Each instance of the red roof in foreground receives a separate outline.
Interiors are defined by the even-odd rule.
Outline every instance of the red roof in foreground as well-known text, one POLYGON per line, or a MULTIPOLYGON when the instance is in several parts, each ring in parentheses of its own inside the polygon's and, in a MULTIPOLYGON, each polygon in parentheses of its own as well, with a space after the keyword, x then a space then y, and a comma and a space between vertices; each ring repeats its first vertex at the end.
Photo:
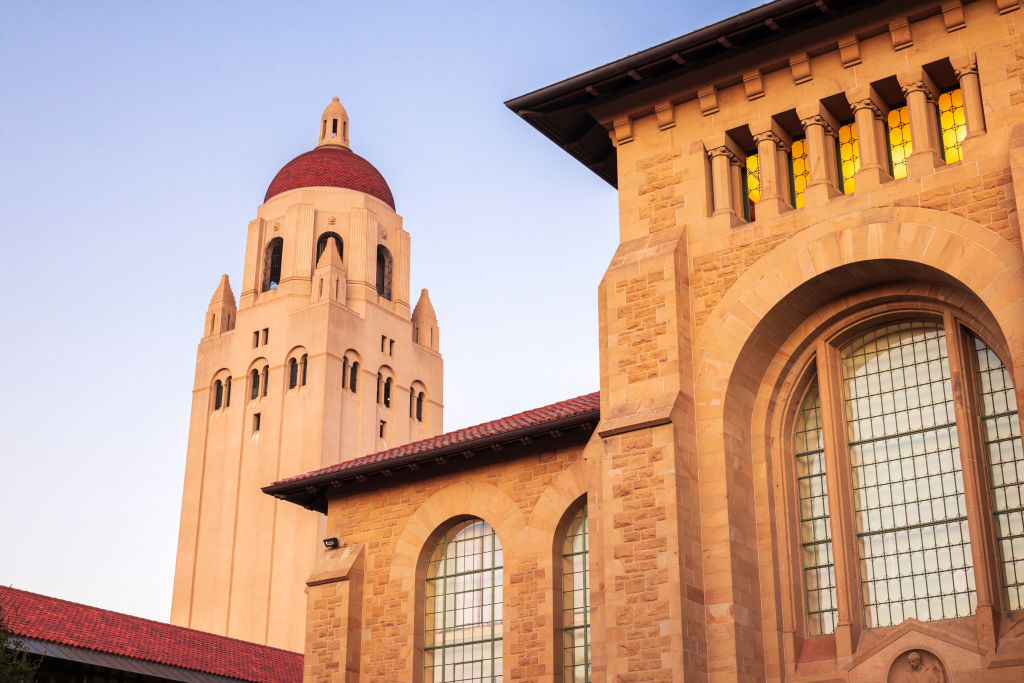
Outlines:
POLYGON ((12 588, 0 586, 0 603, 10 631, 18 636, 97 651, 256 683, 299 683, 303 676, 303 658, 301 654, 123 614, 12 588))
POLYGON ((588 394, 462 429, 446 433, 312 471, 275 482, 273 486, 353 469, 368 465, 385 462, 416 454, 424 453, 456 445, 465 444, 478 440, 571 417, 600 409, 600 392, 588 394))
POLYGON ((278 172, 268 188, 264 201, 289 190, 306 187, 335 187, 356 190, 378 198, 394 209, 396 204, 388 184, 378 170, 367 160, 344 147, 318 147, 310 151, 300 155, 289 162, 278 172))

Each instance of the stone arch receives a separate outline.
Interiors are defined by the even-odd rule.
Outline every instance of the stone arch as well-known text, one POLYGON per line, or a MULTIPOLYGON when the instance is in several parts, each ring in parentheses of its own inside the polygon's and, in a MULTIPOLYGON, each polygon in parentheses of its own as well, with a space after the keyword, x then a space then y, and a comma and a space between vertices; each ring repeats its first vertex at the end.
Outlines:
POLYGON ((750 568, 771 566, 765 550, 758 548, 757 524, 771 522, 758 516, 763 502, 756 499, 770 494, 760 484, 766 473, 752 457, 751 420, 756 397, 769 367, 787 339, 811 312, 831 306, 855 289, 905 280, 922 280, 963 292, 978 300, 1005 341, 1006 364, 1016 378, 1024 375, 1024 256, 1020 249, 981 225, 952 214, 911 207, 890 207, 858 211, 821 221, 781 243, 740 276, 720 302, 694 340, 695 410, 700 457, 701 511, 709 563, 722 567, 721 578, 706 587, 709 622, 709 658, 726 655, 738 641, 758 642, 759 653, 784 645, 765 641, 771 628, 759 596, 748 589, 750 568))
POLYGON ((534 506, 527 521, 531 536, 537 536, 542 543, 546 538, 548 545, 570 509, 587 491, 584 463, 582 458, 557 474, 544 490, 534 506))
MULTIPOLYGON (((400 626, 401 634, 397 641, 406 644, 399 652, 407 664, 403 680, 422 681, 423 653, 419 635, 422 631, 423 610, 422 593, 427 560, 434 544, 449 524, 462 519, 474 517, 484 520, 494 529, 503 548, 505 567, 510 564, 509 559, 521 554, 526 543, 527 533, 526 520, 516 503, 501 489, 481 481, 463 480, 442 488, 424 501, 408 519, 395 542, 389 574, 389 583, 399 586, 400 594, 405 598, 407 619, 400 626), (412 651, 406 652, 405 647, 410 647, 412 651)), ((504 592, 508 592, 508 571, 504 575, 504 592)))

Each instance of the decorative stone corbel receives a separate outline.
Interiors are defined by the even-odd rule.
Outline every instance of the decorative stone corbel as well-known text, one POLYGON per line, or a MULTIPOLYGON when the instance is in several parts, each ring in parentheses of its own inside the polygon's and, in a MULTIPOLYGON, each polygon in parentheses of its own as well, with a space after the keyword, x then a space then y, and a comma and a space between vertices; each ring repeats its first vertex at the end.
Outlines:
POLYGON ((910 25, 908 19, 904 17, 889 23, 889 31, 893 47, 897 51, 905 49, 912 46, 913 42, 910 25))
POLYGON ((698 96, 700 109, 703 116, 707 116, 719 112, 719 107, 717 93, 717 89, 713 86, 703 86, 698 89, 698 96))
POLYGON ((848 36, 838 40, 838 46, 841 62, 844 68, 849 68, 862 62, 859 42, 856 36, 848 36))
POLYGON ((613 123, 614 139, 616 146, 628 143, 633 140, 633 126, 632 121, 628 116, 614 119, 613 123))
POLYGON ((964 9, 961 0, 954 0, 945 2, 941 5, 941 9, 945 26, 947 32, 953 32, 961 29, 966 26, 964 9))
POLYGON ((655 117, 660 130, 666 130, 675 126, 674 107, 670 101, 664 101, 655 104, 655 117))
POLYGON ((765 96, 762 74, 759 69, 743 74, 743 82, 747 100, 755 100, 765 96))
POLYGON ((789 63, 793 79, 795 84, 800 84, 812 80, 811 63, 808 54, 805 52, 789 57, 789 63))
POLYGON ((1000 14, 1004 14, 1015 11, 1020 8, 1020 4, 1019 0, 996 0, 997 9, 1000 14))

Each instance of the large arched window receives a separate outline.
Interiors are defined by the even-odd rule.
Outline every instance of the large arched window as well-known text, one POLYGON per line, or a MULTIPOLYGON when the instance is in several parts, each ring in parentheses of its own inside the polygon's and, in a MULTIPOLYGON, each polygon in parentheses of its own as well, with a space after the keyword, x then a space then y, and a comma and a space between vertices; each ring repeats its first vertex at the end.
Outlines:
POLYGON ((428 683, 443 683, 469 681, 502 681, 502 598, 503 564, 501 544, 492 527, 481 519, 472 518, 454 524, 446 531, 433 550, 428 562, 425 583, 423 647, 424 659, 424 680, 428 683))
POLYGON ((283 241, 282 237, 275 237, 269 241, 266 247, 264 259, 264 266, 262 287, 261 291, 266 291, 277 288, 280 282, 282 261, 283 241))
POLYGON ((378 245, 377 250, 376 280, 377 294, 385 299, 392 300, 392 256, 389 250, 383 245, 378 245))
POLYGON ((973 616, 978 604, 978 585, 988 573, 976 565, 987 565, 1002 581, 985 589, 1009 611, 1024 607, 1024 462, 1015 397, 1009 373, 994 351, 948 312, 941 317, 885 321, 870 328, 854 327, 851 335, 818 345, 811 377, 796 409, 792 438, 807 636, 831 634, 842 620, 842 593, 865 628, 894 626, 911 617, 923 621, 973 616), (833 537, 832 529, 852 529, 853 538, 833 537), (972 538, 971 527, 981 531, 982 538, 972 538), (835 568, 840 560, 848 565, 842 573, 835 568), (984 541, 990 528, 994 544, 984 541), (979 476, 964 476, 968 468, 979 476))
POLYGON ((587 507, 585 502, 576 512, 567 526, 561 547, 562 567, 561 599, 562 653, 563 681, 567 683, 585 683, 590 681, 589 566, 589 547, 587 525, 587 507))

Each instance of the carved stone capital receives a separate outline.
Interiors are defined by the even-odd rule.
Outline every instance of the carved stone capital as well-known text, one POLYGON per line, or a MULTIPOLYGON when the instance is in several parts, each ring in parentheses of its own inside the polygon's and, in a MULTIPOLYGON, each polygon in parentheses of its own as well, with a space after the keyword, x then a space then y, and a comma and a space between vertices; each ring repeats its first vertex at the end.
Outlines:
POLYGON ((954 72, 958 80, 962 79, 966 75, 978 75, 978 68, 976 63, 968 63, 954 68, 954 72))
POLYGON ((914 92, 923 92, 926 96, 929 102, 934 103, 935 101, 935 96, 933 91, 923 80, 901 84, 901 90, 905 97, 914 92))
POLYGON ((764 141, 772 141, 778 149, 786 146, 781 137, 774 131, 770 130, 765 131, 753 134, 753 138, 756 144, 759 144, 764 141))
POLYGON ((740 161, 739 157, 729 147, 722 145, 724 146, 715 147, 707 151, 709 158, 713 159, 722 156, 726 157, 730 163, 739 163, 740 161))
POLYGON ((865 98, 850 102, 851 109, 856 112, 862 109, 869 109, 872 113, 873 117, 880 120, 884 118, 882 111, 874 101, 870 98, 865 98))
POLYGON ((812 126, 822 126, 826 135, 831 136, 836 135, 836 131, 822 115, 814 115, 800 120, 805 131, 812 126))

